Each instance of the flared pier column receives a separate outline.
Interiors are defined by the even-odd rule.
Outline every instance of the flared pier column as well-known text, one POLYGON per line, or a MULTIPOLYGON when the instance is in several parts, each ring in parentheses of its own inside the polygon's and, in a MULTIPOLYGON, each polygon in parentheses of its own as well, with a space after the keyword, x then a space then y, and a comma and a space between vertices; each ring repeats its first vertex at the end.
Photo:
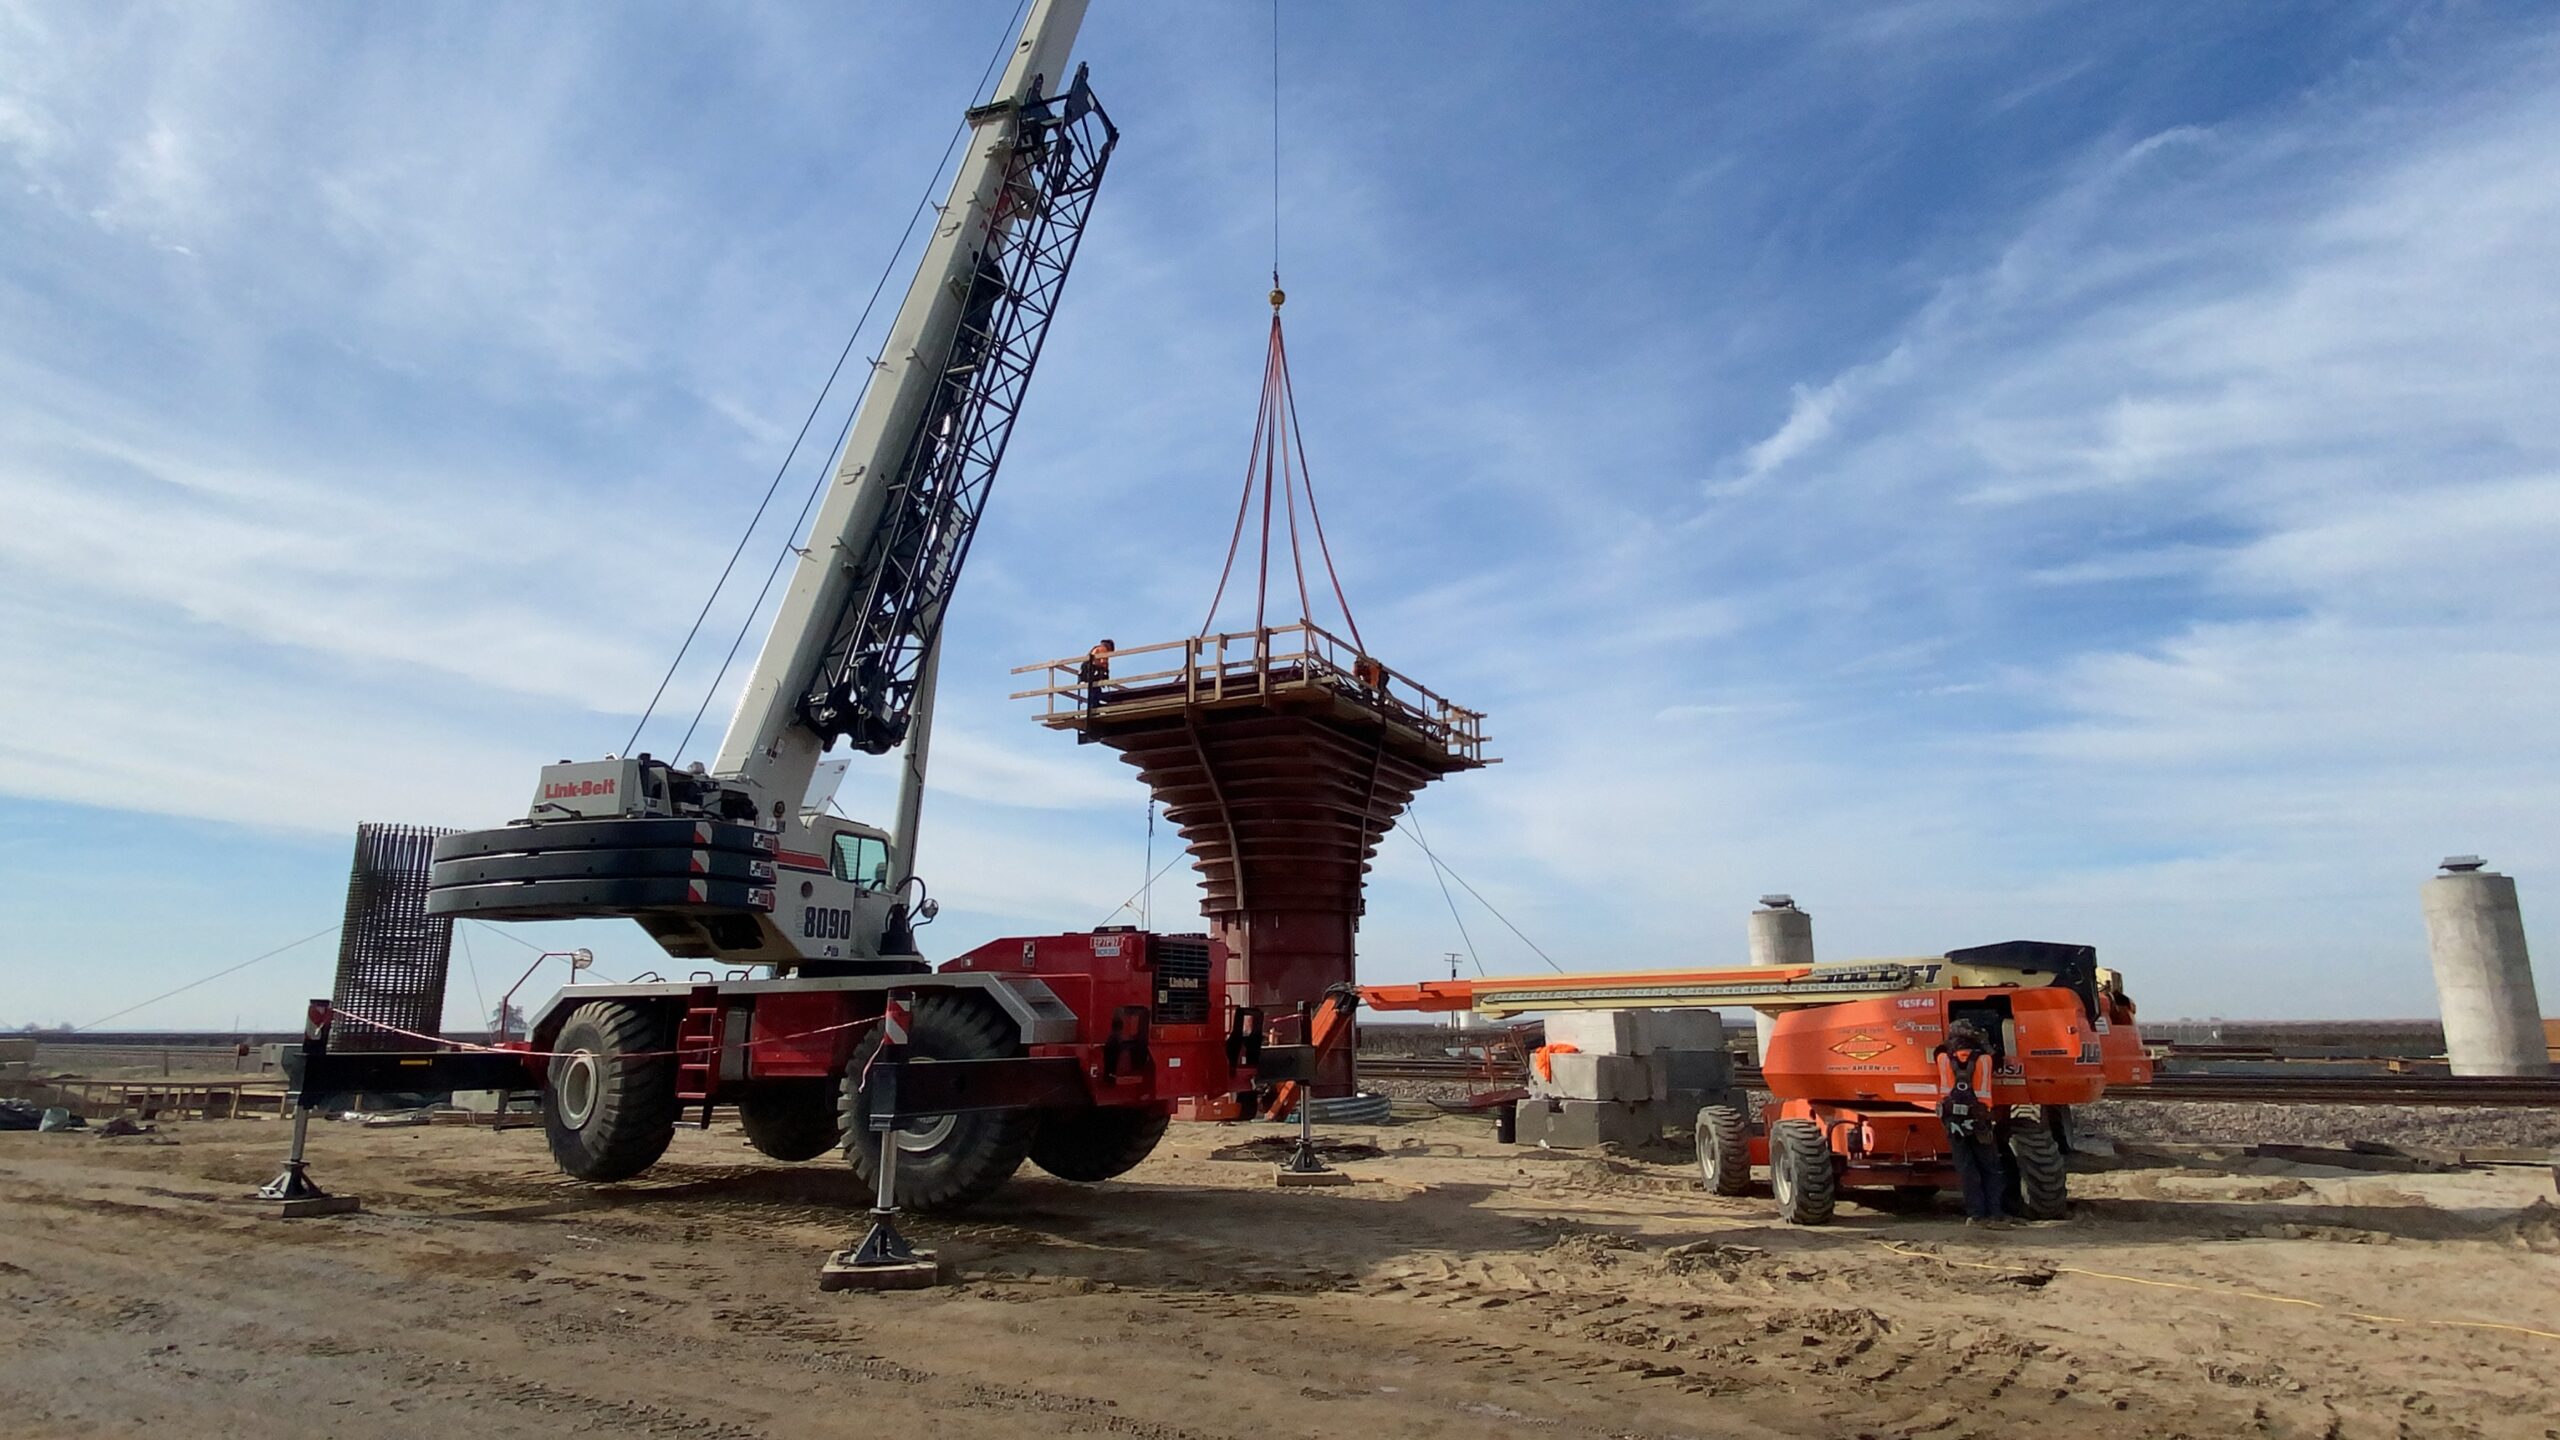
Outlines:
MULTIPOLYGON (((1108 678, 1082 679, 1073 660, 1026 668, 1051 672, 1053 685, 1023 694, 1050 702, 1042 723, 1114 749, 1138 771, 1184 838, 1205 886, 1204 914, 1228 951, 1229 1003, 1264 1010, 1282 1038, 1297 1005, 1319 1003, 1331 987, 1355 982, 1356 937, 1367 871, 1379 844, 1419 790, 1441 776, 1484 765, 1481 715, 1455 706, 1308 623, 1266 631, 1202 637, 1115 653, 1108 678)), ((1348 1056, 1321 1091, 1349 1084, 1348 1056)))

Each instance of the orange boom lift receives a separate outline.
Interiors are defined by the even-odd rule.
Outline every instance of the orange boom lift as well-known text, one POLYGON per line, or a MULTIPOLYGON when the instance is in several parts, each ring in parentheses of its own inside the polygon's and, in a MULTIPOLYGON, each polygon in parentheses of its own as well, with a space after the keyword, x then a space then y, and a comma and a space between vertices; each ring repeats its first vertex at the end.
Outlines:
POLYGON ((2109 1084, 2146 1084, 2151 1070, 2120 977, 2097 966, 2090 946, 2019 941, 1955 951, 1936 957, 1829 964, 1442 981, 1362 988, 1362 1003, 1379 1010, 1480 1012, 1494 1017, 1567 1009, 1732 1007, 1777 1012, 1760 1072, 1771 1099, 1760 1128, 1737 1106, 1711 1106, 1698 1116, 1696 1135, 1701 1175, 1714 1194, 1747 1194, 1753 1166, 1767 1166, 1781 1218, 1800 1225, 1825 1224, 1844 1189, 1883 1204, 1919 1200, 1957 1182, 1948 1138, 1935 1110, 1940 1093, 1933 1053, 1951 1023, 1971 1019, 1991 1038, 1997 1063, 1989 1102, 2015 1162, 2025 1208, 2030 1218, 2060 1218, 2067 1206, 2067 1178, 2053 1112, 2099 1099, 2109 1084))

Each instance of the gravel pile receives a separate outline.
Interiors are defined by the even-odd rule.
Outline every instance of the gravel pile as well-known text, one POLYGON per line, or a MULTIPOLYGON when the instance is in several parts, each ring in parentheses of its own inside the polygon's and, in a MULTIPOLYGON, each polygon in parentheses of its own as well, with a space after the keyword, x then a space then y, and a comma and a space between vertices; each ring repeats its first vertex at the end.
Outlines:
POLYGON ((1458 1083, 1436 1080, 1376 1079, 1363 1076, 1360 1082, 1362 1088, 1388 1095, 1401 1108, 1421 1107, 1435 1100, 1456 1101, 1490 1087, 1484 1082, 1458 1083))
POLYGON ((2258 1143, 2339 1145, 2358 1140, 2433 1148, 2490 1147, 2560 1148, 2560 1109, 2184 1102, 2106 1100, 2072 1110, 2074 1127, 2083 1133, 2131 1141, 2250 1144, 2258 1143))

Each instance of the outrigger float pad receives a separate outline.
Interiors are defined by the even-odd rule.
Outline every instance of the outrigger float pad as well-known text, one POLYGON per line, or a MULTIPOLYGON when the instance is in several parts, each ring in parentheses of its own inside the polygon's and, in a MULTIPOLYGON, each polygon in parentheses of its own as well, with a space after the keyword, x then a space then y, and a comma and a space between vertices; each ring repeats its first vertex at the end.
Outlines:
POLYGON ((709 913, 770 913, 775 903, 773 856, 778 848, 778 835, 749 825, 703 820, 638 818, 524 823, 442 837, 435 843, 426 908, 428 915, 527 920, 690 911, 709 913))
POLYGON ((912 1249, 905 1260, 858 1262, 855 1250, 837 1250, 821 1267, 818 1284, 821 1291, 866 1290, 911 1290, 932 1288, 941 1282, 941 1269, 936 1252, 929 1249, 912 1249))
POLYGON ((1340 1170, 1328 1169, 1309 1171, 1293 1170, 1283 1165, 1275 1168, 1275 1183, 1281 1188, 1322 1188, 1355 1184, 1357 1178, 1340 1170))

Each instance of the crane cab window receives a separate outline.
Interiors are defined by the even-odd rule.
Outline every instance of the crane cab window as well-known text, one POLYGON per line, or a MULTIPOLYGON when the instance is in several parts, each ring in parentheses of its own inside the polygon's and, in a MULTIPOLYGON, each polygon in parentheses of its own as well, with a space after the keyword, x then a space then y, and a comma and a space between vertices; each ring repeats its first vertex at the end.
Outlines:
POLYGON ((885 842, 875 837, 841 833, 834 840, 832 868, 835 878, 852 881, 867 889, 885 888, 888 880, 885 842))

